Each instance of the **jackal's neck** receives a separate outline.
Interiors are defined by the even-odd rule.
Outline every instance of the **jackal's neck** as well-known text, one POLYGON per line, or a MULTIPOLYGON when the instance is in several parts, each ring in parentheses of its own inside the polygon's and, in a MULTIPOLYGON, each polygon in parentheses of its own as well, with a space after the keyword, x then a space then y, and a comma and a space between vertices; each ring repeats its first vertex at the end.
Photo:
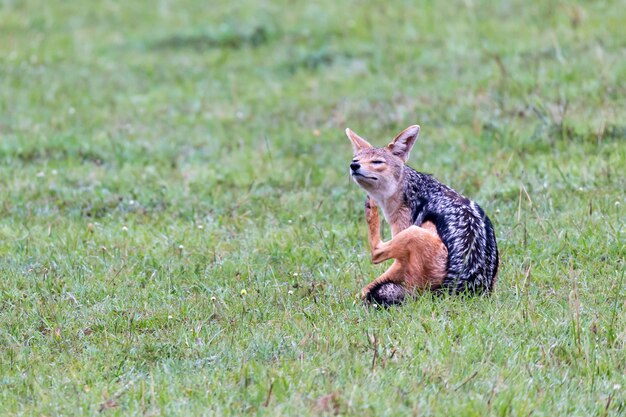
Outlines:
POLYGON ((376 200, 377 203, 382 210, 385 219, 390 226, 393 237, 394 236, 401 231, 407 228, 411 225, 411 221, 412 215, 410 207, 407 203, 405 196, 406 195, 405 190, 406 186, 405 182, 406 178, 406 170, 404 170, 397 184, 397 188, 384 196, 379 196, 376 200))

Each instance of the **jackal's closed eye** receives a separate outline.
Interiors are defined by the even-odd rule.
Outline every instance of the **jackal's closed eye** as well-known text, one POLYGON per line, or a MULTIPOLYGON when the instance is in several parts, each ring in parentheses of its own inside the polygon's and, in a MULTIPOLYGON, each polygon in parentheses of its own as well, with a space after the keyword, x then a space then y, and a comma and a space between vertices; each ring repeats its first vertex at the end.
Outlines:
POLYGON ((379 160, 375 160, 370 163, 378 165, 378 164, 382 164, 385 162, 383 161, 379 160))

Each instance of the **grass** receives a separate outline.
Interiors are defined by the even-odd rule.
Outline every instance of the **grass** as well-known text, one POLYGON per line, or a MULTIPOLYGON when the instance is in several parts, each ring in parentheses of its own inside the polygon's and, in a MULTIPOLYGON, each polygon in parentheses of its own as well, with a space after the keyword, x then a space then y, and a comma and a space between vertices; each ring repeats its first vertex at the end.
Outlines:
POLYGON ((623 2, 518 1, 410 2, 194 2, 45 2, 25 0, 0 2, 0 415, 285 415, 614 416, 626 414, 626 303, 625 263, 626 70, 623 2), (409 162, 479 202, 494 221, 503 261, 497 291, 491 298, 420 297, 398 308, 382 310, 363 306, 354 295, 386 266, 372 266, 367 257, 361 192, 346 176, 352 149, 341 131, 348 126, 380 146, 412 122, 422 125, 422 136, 409 162))

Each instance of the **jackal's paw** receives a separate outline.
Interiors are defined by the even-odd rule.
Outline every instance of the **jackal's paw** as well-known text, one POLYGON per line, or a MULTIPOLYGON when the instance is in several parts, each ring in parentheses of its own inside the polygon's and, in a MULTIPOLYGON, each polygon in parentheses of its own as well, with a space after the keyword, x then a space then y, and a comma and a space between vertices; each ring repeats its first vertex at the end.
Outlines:
POLYGON ((374 200, 372 199, 368 196, 366 199, 365 204, 365 214, 366 218, 368 221, 373 220, 378 217, 378 208, 374 200))
POLYGON ((371 298, 371 293, 377 285, 375 282, 370 282, 369 284, 362 288, 360 295, 362 300, 365 301, 369 301, 371 298))
POLYGON ((364 302, 368 301, 370 293, 370 290, 366 287, 361 290, 360 295, 361 300, 364 302))

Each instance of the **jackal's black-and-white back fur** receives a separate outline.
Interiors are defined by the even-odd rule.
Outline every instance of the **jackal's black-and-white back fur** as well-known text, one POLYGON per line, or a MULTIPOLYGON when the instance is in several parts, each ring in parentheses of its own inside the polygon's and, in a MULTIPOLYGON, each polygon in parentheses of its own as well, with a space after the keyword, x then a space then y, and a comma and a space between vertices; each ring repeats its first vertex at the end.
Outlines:
MULTIPOLYGON (((437 232, 448 251, 447 274, 440 289, 453 293, 490 293, 494 287, 499 264, 499 257, 495 235, 491 222, 480 206, 437 180, 433 176, 418 172, 405 164, 402 187, 406 206, 410 208, 413 224, 418 226, 425 222, 430 221, 435 224, 437 232)), ((399 303, 406 293, 400 284, 385 283, 372 291, 371 297, 378 302, 386 305, 399 303)))

